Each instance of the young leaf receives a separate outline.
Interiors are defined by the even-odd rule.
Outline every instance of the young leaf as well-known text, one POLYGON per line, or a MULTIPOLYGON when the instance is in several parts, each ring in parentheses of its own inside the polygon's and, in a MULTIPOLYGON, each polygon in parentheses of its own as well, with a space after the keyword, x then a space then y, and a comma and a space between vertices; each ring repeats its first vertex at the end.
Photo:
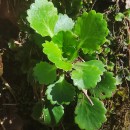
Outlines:
POLYGON ((97 85, 97 83, 101 81, 101 76, 103 73, 105 69, 104 70, 104 66, 102 62, 101 61, 93 60, 88 62, 84 62, 76 63, 74 66, 75 71, 74 69, 72 72, 71 78, 73 79, 74 85, 76 85, 80 90, 84 89, 88 89, 93 88, 97 85))
POLYGON ((52 2, 48 2, 48 0, 35 0, 35 3, 32 4, 30 8, 27 12, 28 16, 27 19, 30 24, 30 25, 35 31, 43 36, 48 36, 53 37, 54 33, 54 28, 58 19, 57 10, 53 5, 52 2))
POLYGON ((79 49, 82 48, 82 49, 85 54, 88 53, 92 53, 99 49, 100 45, 101 45, 105 42, 106 38, 105 37, 107 36, 108 32, 107 24, 105 20, 103 19, 103 15, 92 10, 88 13, 84 13, 79 19, 78 17, 77 23, 75 25, 74 31, 79 37, 79 49))
POLYGON ((57 44, 60 49, 61 49, 63 53, 63 57, 69 59, 67 60, 72 60, 72 61, 76 59, 74 58, 76 58, 78 54, 77 53, 77 49, 78 43, 76 39, 71 32, 68 31, 64 32, 62 31, 60 32, 52 38, 52 41, 56 44, 57 44), (75 52, 75 56, 74 54, 75 52))
POLYGON ((113 76, 113 73, 109 72, 105 72, 103 76, 102 77, 101 83, 100 81, 95 88, 90 90, 91 93, 96 97, 102 99, 108 98, 112 96, 112 94, 116 89, 116 80, 113 76))
POLYGON ((90 97, 93 103, 94 103, 93 107, 90 103, 87 98, 82 96, 83 95, 80 95, 78 101, 75 111, 76 116, 75 117, 75 123, 77 123, 80 128, 80 129, 89 130, 96 130, 100 128, 103 122, 104 123, 106 120, 106 115, 105 117, 106 111, 106 110, 103 104, 98 98, 90 97))
POLYGON ((60 78, 55 84, 49 85, 46 91, 46 93, 48 100, 50 100, 52 104, 64 104, 68 105, 73 99, 75 95, 75 90, 74 86, 73 86, 64 79, 64 77, 60 77, 60 78))
POLYGON ((51 65, 46 62, 41 62, 37 64, 36 65, 33 70, 34 72, 34 74, 33 72, 34 76, 39 83, 42 84, 46 84, 47 85, 54 82, 56 79, 56 67, 53 65, 51 65))
POLYGON ((48 59, 54 63, 55 63, 56 67, 64 70, 67 71, 72 69, 72 64, 69 62, 65 60, 67 59, 63 58, 62 53, 62 52, 58 46, 58 45, 53 43, 51 40, 51 42, 45 41, 47 42, 43 44, 43 48, 44 46, 43 51, 48 57, 48 59))
POLYGON ((74 25, 74 23, 71 18, 69 18, 66 14, 62 15, 64 14, 59 14, 58 20, 54 29, 54 32, 57 33, 61 31, 67 31, 72 30, 72 29, 74 25))
POLYGON ((122 21, 125 16, 123 13, 119 13, 115 16, 115 20, 118 21, 122 21))
POLYGON ((60 121, 63 116, 64 112, 64 110, 63 106, 59 105, 61 106, 51 106, 49 103, 47 106, 43 105, 43 102, 40 102, 36 103, 33 109, 32 117, 36 120, 37 120, 41 123, 46 125, 53 126, 57 125, 60 121))

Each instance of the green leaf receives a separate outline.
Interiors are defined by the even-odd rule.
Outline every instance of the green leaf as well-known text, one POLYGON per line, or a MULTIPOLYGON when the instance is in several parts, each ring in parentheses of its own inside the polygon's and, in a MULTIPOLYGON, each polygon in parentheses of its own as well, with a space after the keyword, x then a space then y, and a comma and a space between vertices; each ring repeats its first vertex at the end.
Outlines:
POLYGON ((33 108, 33 111, 32 116, 34 119, 39 121, 40 123, 51 126, 54 126, 58 124, 62 118, 64 114, 64 110, 63 106, 59 105, 61 106, 55 106, 57 105, 53 106, 49 105, 51 104, 47 104, 47 106, 42 104, 45 104, 42 102, 38 102, 38 104, 37 102, 33 108))
POLYGON ((63 58, 62 53, 62 52, 58 46, 58 45, 53 43, 51 40, 51 42, 45 41, 47 42, 43 44, 43 48, 44 46, 43 51, 46 55, 47 55, 49 60, 54 63, 55 63, 56 67, 64 70, 67 71, 72 69, 72 65, 68 60, 67 62, 65 58, 63 58))
POLYGON ((53 37, 54 33, 54 28, 58 19, 57 10, 53 5, 52 2, 48 2, 48 0, 35 0, 35 3, 32 4, 30 8, 27 12, 28 16, 27 19, 30 24, 30 25, 35 31, 43 36, 48 36, 53 37))
POLYGON ((67 31, 65 32, 61 31, 63 32, 60 32, 56 35, 53 37, 52 41, 56 44, 57 44, 60 49, 61 49, 63 53, 63 57, 69 59, 67 60, 72 60, 72 61, 76 59, 74 58, 76 58, 78 54, 77 53, 77 49, 78 43, 76 39, 71 32, 67 31), (74 54, 75 52, 75 56, 74 54))
POLYGON ((72 73, 71 77, 73 80, 75 86, 77 86, 80 90, 84 89, 88 89, 96 87, 97 83, 101 81, 101 76, 103 73, 105 69, 104 70, 104 66, 102 62, 101 61, 93 60, 92 61, 84 62, 79 62, 74 65, 74 69, 76 69, 72 71, 72 73))
POLYGON ((78 19, 75 25, 74 31, 79 37, 79 43, 80 41, 78 48, 78 49, 82 48, 82 49, 85 54, 88 53, 92 53, 99 49, 102 44, 106 41, 106 38, 105 38, 108 34, 108 30, 106 21, 103 19, 103 15, 92 10, 92 11, 88 12, 90 13, 85 13, 79 18, 78 19))
POLYGON ((117 15, 116 13, 115 20, 118 21, 122 21, 125 16, 123 13, 118 13, 117 15))
POLYGON ((46 108, 45 108, 42 110, 44 122, 43 123, 47 125, 54 126, 59 123, 62 118, 64 114, 64 110, 63 106, 52 106, 54 107, 46 108))
POLYGON ((116 80, 113 76, 113 73, 109 72, 105 72, 103 76, 102 77, 101 83, 100 81, 95 88, 90 90, 91 94, 92 94, 96 97, 102 99, 108 98, 112 96, 113 93, 116 89, 116 80))
POLYGON ((79 129, 90 130, 97 130, 101 127, 102 123, 104 123, 106 120, 106 115, 105 117, 106 111, 106 110, 103 104, 98 98, 90 97, 92 101, 94 104, 93 106, 90 104, 87 98, 82 96, 81 94, 79 97, 79 98, 75 111, 76 116, 75 117, 75 121, 78 125, 81 128, 79 129))
POLYGON ((54 29, 54 32, 57 33, 61 31, 67 31, 72 30, 72 29, 74 25, 74 23, 71 18, 69 18, 66 14, 62 15, 64 14, 59 14, 59 16, 58 20, 54 29))
POLYGON ((51 101, 52 104, 64 104, 68 105, 73 99, 75 95, 75 90, 74 86, 73 86, 65 80, 63 76, 60 77, 60 78, 55 84, 49 85, 46 91, 47 99, 51 101))
POLYGON ((41 84, 46 84, 47 85, 54 82, 56 79, 56 67, 53 65, 48 64, 50 63, 45 62, 41 62, 37 64, 36 65, 33 70, 35 72, 33 74, 37 81, 41 84))

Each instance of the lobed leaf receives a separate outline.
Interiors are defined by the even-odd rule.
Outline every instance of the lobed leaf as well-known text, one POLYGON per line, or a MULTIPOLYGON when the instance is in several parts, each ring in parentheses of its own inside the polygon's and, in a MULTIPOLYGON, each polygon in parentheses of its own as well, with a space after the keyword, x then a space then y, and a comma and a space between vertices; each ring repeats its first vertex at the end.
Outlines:
POLYGON ((101 81, 101 76, 103 73, 105 69, 104 70, 104 66, 102 62, 101 61, 93 60, 92 61, 84 62, 79 62, 74 65, 74 69, 76 69, 72 71, 71 75, 72 81, 73 79, 74 85, 76 85, 80 90, 84 89, 88 89, 93 88, 97 85, 97 83, 101 81))
POLYGON ((72 69, 72 65, 68 60, 67 62, 65 58, 63 58, 62 53, 62 52, 58 46, 58 45, 53 43, 51 40, 51 42, 45 41, 47 42, 43 44, 43 48, 44 46, 43 51, 46 55, 47 55, 49 60, 54 63, 55 63, 56 67, 64 70, 67 71, 72 69))
POLYGON ((75 111, 75 123, 77 123, 80 128, 80 129, 89 130, 97 130, 101 127, 102 123, 104 123, 106 120, 106 115, 105 117, 106 111, 106 110, 103 104, 98 98, 90 97, 92 101, 94 104, 93 106, 90 104, 87 98, 81 95, 80 94, 78 101, 75 111))
POLYGON ((73 60, 71 61, 75 60, 76 57, 77 59, 77 54, 78 56, 77 51, 78 42, 71 32, 68 31, 64 32, 62 31, 60 32, 52 38, 52 41, 56 44, 57 44, 60 49, 61 49, 63 53, 63 57, 68 59, 69 60, 73 60), (75 52, 75 56, 74 54, 75 52))
POLYGON ((37 81, 41 84, 46 84, 47 85, 54 82, 56 79, 56 67, 53 65, 48 64, 50 63, 45 62, 41 62, 37 64, 36 65, 33 70, 34 71, 33 74, 37 81))
POLYGON ((35 31, 43 36, 48 36, 53 37, 54 33, 54 28, 58 19, 57 10, 54 6, 52 2, 48 2, 48 0, 35 0, 35 3, 32 4, 30 8, 27 12, 28 16, 27 19, 30 24, 30 25, 35 31))
POLYGON ((100 81, 95 88, 90 90, 91 94, 92 94, 96 97, 102 99, 108 98, 112 96, 113 93, 116 89, 116 80, 113 76, 113 73, 109 72, 105 72, 103 76, 102 77, 101 83, 100 81))
POLYGON ((70 18, 65 14, 63 15, 64 14, 59 14, 58 20, 54 29, 54 32, 57 33, 61 31, 67 31, 72 30, 72 29, 74 25, 74 23, 72 19, 70 18))
POLYGON ((103 15, 99 13, 97 13, 93 10, 88 13, 85 12, 81 17, 79 17, 75 25, 74 32, 79 36, 79 40, 80 44, 79 45, 79 50, 81 47, 83 51, 86 55, 86 53, 90 53, 90 54, 94 52, 99 49, 102 44, 106 41, 106 38, 105 38, 108 34, 108 30, 106 21, 103 19, 103 15))
POLYGON ((67 82, 64 78, 65 77, 60 77, 60 79, 55 83, 51 85, 49 85, 46 91, 47 99, 51 101, 52 104, 64 104, 68 105, 73 99, 75 95, 75 90, 74 86, 67 82))

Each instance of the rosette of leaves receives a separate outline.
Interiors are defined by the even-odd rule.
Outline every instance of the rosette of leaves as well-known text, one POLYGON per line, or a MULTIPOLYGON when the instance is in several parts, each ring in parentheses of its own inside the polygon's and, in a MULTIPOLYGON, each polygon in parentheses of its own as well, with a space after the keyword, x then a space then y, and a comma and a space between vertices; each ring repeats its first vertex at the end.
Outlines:
POLYGON ((89 55, 96 55, 96 53, 101 47, 101 45, 105 43, 108 32, 107 23, 103 18, 103 14, 97 13, 93 10, 87 13, 87 12, 83 13, 75 22, 65 14, 58 14, 57 10, 54 6, 52 2, 45 0, 35 0, 35 1, 27 12, 28 16, 27 18, 29 22, 31 27, 38 33, 44 37, 46 36, 50 37, 50 40, 43 43, 43 53, 47 56, 48 60, 39 63, 35 66, 33 70, 34 77, 37 82, 47 85, 45 95, 47 99, 45 102, 50 101, 52 110, 55 110, 50 112, 49 105, 41 106, 43 114, 46 113, 47 117, 41 122, 48 125, 52 125, 51 121, 54 116, 56 120, 55 124, 59 123, 61 118, 57 113, 63 115, 62 108, 64 107, 61 105, 68 105, 74 101, 78 103, 75 109, 75 121, 81 129, 90 130, 95 130, 101 127, 102 123, 106 121, 106 117, 105 116, 106 110, 103 104, 104 103, 98 99, 103 99, 111 97, 116 88, 115 83, 115 79, 112 74, 105 69, 105 65, 99 60, 95 60, 83 61, 82 56, 79 52, 82 51, 84 56, 89 55), (52 113, 53 117, 49 115, 52 113), (58 79, 58 81, 55 80, 58 79))

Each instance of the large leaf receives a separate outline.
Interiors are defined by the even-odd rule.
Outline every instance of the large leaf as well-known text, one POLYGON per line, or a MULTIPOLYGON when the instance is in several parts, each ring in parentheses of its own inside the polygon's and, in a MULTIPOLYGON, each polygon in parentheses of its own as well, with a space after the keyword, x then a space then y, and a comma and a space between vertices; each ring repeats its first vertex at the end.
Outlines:
POLYGON ((53 43, 51 40, 51 42, 45 41, 47 42, 43 44, 43 48, 44 46, 43 51, 46 55, 47 55, 49 60, 54 63, 55 63, 56 67, 64 70, 67 71, 72 69, 72 64, 70 62, 66 61, 65 57, 64 59, 62 55, 62 51, 58 46, 58 45, 53 43))
POLYGON ((104 66, 102 62, 101 61, 93 60, 92 61, 84 62, 79 62, 74 65, 74 69, 76 69, 72 71, 71 79, 72 78, 75 86, 76 85, 80 90, 84 89, 88 89, 96 87, 97 83, 101 81, 101 76, 103 73, 105 69, 104 70, 104 66))
POLYGON ((34 76, 39 83, 42 84, 47 84, 45 85, 52 83, 56 80, 56 67, 53 65, 48 64, 50 63, 45 62, 41 62, 37 64, 36 65, 33 70, 34 71, 33 75, 34 73, 34 76))
POLYGON ((103 76, 102 77, 101 83, 100 81, 95 88, 90 91, 94 96, 99 98, 102 99, 111 97, 113 93, 116 89, 116 80, 113 76, 113 73, 109 72, 105 72, 103 76))
POLYGON ((79 17, 75 25, 74 31, 79 37, 79 49, 82 48, 82 49, 85 54, 88 53, 92 53, 99 49, 100 45, 101 45, 105 42, 106 38, 105 37, 107 36, 108 32, 107 24, 105 20, 103 19, 103 15, 92 10, 88 13, 85 12, 80 18, 79 17))
POLYGON ((36 120, 37 120, 41 123, 46 125, 53 126, 58 124, 63 116, 64 112, 64 110, 63 106, 59 105, 61 106, 52 106, 49 104, 47 104, 47 106, 42 104, 45 104, 42 102, 38 102, 38 104, 37 102, 33 108, 32 117, 36 120))
POLYGON ((56 44, 57 44, 60 49, 61 49, 63 53, 63 57, 68 59, 69 60, 73 61, 77 56, 77 49, 78 43, 76 39, 71 32, 67 31, 65 32, 61 31, 63 32, 60 32, 56 35, 53 37, 52 41, 56 44), (75 56, 74 54, 75 52, 75 56))
POLYGON ((46 93, 48 100, 50 100, 52 104, 66 104, 68 105, 73 99, 75 94, 75 90, 74 86, 73 86, 65 80, 63 76, 61 76, 59 80, 60 81, 58 81, 54 84, 48 86, 46 93))
POLYGON ((69 18, 66 14, 62 15, 64 14, 59 14, 58 20, 54 29, 54 32, 57 33, 60 31, 67 31, 72 30, 72 29, 74 25, 74 23, 71 18, 69 18))
POLYGON ((52 2, 48 2, 48 0, 35 0, 35 3, 32 4, 30 8, 27 12, 28 15, 27 20, 29 21, 30 25, 35 31, 43 36, 48 36, 53 37, 54 33, 54 28, 58 19, 57 10, 53 5, 52 2))
POLYGON ((106 110, 102 102, 100 101, 99 100, 99 99, 91 97, 90 97, 93 103, 94 103, 93 107, 90 103, 87 98, 82 96, 83 95, 80 95, 78 101, 75 111, 76 116, 75 117, 75 121, 81 129, 88 130, 97 130, 101 127, 102 123, 104 123, 106 120, 105 113, 106 115, 106 110))

